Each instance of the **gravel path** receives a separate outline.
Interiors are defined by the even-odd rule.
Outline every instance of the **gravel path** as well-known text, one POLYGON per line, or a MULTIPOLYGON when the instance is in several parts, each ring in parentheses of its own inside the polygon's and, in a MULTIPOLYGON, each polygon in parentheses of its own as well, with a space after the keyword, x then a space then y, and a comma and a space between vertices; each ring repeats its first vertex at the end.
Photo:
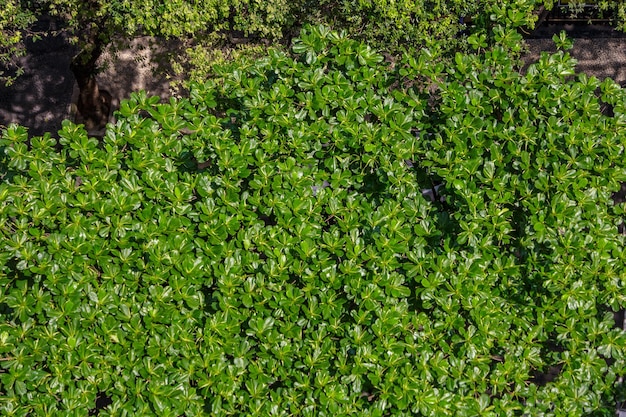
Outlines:
MULTIPOLYGON (((70 116, 71 103, 76 94, 73 77, 69 69, 70 58, 77 52, 63 37, 48 38, 27 45, 28 54, 20 61, 27 72, 10 87, 0 86, 0 128, 12 123, 17 123, 28 127, 31 135, 40 135, 46 132, 55 132, 59 130, 62 121, 70 116)), ((569 53, 578 60, 578 70, 602 79, 610 77, 626 87, 626 37, 601 27, 562 25, 547 25, 539 28, 527 41, 529 51, 526 57, 528 63, 538 59, 541 51, 555 51, 551 35, 565 29, 574 38, 574 48, 569 53)), ((169 98, 171 80, 167 75, 167 68, 153 63, 165 52, 175 50, 176 44, 157 45, 152 38, 138 38, 127 48, 118 52, 116 65, 106 65, 112 55, 105 55, 102 60, 105 69, 98 77, 101 88, 110 92, 114 99, 114 105, 134 91, 143 89, 152 95, 157 95, 165 99, 169 98)), ((52 22, 39 22, 43 25, 52 25, 52 22)))

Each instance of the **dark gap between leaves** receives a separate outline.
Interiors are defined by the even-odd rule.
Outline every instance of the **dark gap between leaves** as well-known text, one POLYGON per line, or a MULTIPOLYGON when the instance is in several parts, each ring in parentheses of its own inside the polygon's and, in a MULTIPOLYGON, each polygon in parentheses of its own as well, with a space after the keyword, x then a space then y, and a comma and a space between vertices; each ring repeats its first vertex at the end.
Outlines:
POLYGON ((100 411, 104 409, 113 403, 112 398, 107 395, 106 393, 102 392, 98 392, 96 398, 95 407, 89 411, 89 416, 95 416, 99 415, 100 411))

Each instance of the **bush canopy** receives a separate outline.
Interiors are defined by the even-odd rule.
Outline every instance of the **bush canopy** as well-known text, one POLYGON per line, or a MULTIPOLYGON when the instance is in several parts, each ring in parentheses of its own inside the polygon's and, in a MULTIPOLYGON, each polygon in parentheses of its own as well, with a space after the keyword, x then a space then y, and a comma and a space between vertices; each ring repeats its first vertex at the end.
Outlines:
POLYGON ((625 210, 611 199, 625 179, 626 94, 615 82, 575 74, 575 61, 565 52, 546 54, 522 73, 509 55, 520 36, 497 26, 493 34, 500 45, 484 52, 475 36, 476 55, 458 54, 449 66, 436 63, 426 50, 390 65, 373 49, 320 26, 303 31, 290 55, 273 50, 262 60, 235 63, 192 91, 189 98, 162 103, 139 92, 123 103, 101 141, 88 136, 82 126, 66 122, 58 136, 29 137, 24 127, 12 126, 2 132, 0 147, 0 412, 5 416, 160 415, 359 416, 537 416, 614 415, 625 370, 626 334, 614 326, 614 313, 626 307, 624 236, 617 231, 625 210))

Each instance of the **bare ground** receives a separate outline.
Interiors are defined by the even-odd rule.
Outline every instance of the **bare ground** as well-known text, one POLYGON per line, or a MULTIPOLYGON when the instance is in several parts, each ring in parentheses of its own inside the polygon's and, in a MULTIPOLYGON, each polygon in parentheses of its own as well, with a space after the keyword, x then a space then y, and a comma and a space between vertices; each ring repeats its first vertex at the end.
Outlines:
POLYGON ((61 122, 68 114, 74 80, 69 68, 71 57, 75 54, 75 50, 63 36, 45 38, 37 42, 29 42, 25 45, 26 55, 19 62, 26 72, 11 86, 7 88, 0 82, 0 129, 11 123, 21 124, 29 128, 31 134, 40 135, 47 131, 56 132, 61 126, 61 122))
POLYGON ((560 25, 546 25, 541 27, 526 41, 528 46, 528 53, 525 58, 526 63, 538 61, 541 51, 556 52, 556 48, 551 39, 554 34, 564 31, 574 40, 574 48, 568 52, 578 60, 577 71, 600 79, 611 78, 622 86, 626 86, 626 34, 613 31, 604 26, 596 26, 580 24, 564 24, 560 25))
MULTIPOLYGON (((77 87, 69 67, 71 59, 77 52, 76 48, 70 44, 63 35, 48 37, 36 42, 27 42, 25 46, 27 54, 18 62, 26 71, 12 86, 7 87, 0 83, 0 130, 13 122, 27 127, 31 135, 41 135, 47 132, 56 133, 60 128, 63 120, 72 118, 77 95, 77 87)), ((164 101, 171 96, 170 83, 175 80, 168 74, 174 73, 168 65, 167 53, 177 53, 179 47, 176 43, 159 41, 154 38, 141 37, 134 40, 123 49, 116 51, 109 50, 100 59, 101 72, 97 77, 100 87, 113 95, 113 108, 133 91, 146 90, 148 94, 160 96, 164 101)), ((39 22, 42 31, 55 23, 51 21, 39 22)))

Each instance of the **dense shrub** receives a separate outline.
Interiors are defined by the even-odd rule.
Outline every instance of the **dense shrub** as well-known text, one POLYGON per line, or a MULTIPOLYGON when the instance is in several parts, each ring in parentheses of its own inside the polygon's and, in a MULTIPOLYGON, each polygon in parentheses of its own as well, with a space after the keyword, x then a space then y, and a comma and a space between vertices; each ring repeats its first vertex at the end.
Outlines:
MULTIPOLYGON (((520 75, 504 46, 477 56, 457 55, 453 66, 436 65, 426 53, 389 66, 374 50, 322 28, 306 30, 294 46, 295 59, 276 51, 256 62, 235 65, 191 92, 190 98, 161 104, 141 93, 124 102, 101 141, 88 137, 81 126, 65 123, 58 142, 49 136, 29 138, 25 129, 13 126, 3 132, 0 195, 0 386, 2 415, 86 415, 100 406, 99 415, 390 415, 612 415, 624 372, 626 335, 614 326, 612 313, 624 307, 624 236, 616 233, 624 208, 612 204, 611 195, 624 179, 625 94, 615 83, 574 75, 574 61, 564 52, 545 56, 520 75), (601 114, 601 105, 611 107, 612 116, 601 114)), ((499 28, 495 34, 503 45, 515 45, 520 39, 499 28)))
MULTIPOLYGON (((471 52, 470 37, 484 47, 491 47, 496 41, 491 30, 494 25, 522 31, 533 29, 542 2, 538 0, 520 0, 504 2, 492 0, 460 1, 398 1, 376 0, 361 1, 347 0, 323 0, 316 3, 303 1, 292 9, 282 8, 282 26, 277 25, 275 20, 272 31, 251 30, 253 23, 221 27, 221 29, 235 29, 250 36, 245 43, 234 46, 224 41, 223 33, 197 41, 175 65, 178 72, 186 74, 185 84, 204 80, 214 75, 214 67, 225 60, 242 57, 253 57, 266 49, 258 37, 262 35, 288 46, 291 37, 304 24, 322 24, 338 31, 345 31, 350 38, 359 40, 383 51, 390 57, 417 53, 425 48, 429 49, 432 60, 448 61, 458 51, 471 52)), ((252 22, 244 18, 237 22, 252 22)), ((261 29, 268 25, 256 25, 261 29)))
POLYGON ((457 50, 466 50, 466 36, 473 33, 480 33, 487 37, 492 26, 497 25, 513 28, 532 28, 537 18, 536 12, 543 2, 539 0, 515 0, 511 1, 485 0, 364 0, 323 0, 322 4, 334 12, 323 14, 324 22, 333 22, 335 27, 345 29, 353 36, 371 43, 387 51, 416 50, 426 47, 444 55, 457 50))

